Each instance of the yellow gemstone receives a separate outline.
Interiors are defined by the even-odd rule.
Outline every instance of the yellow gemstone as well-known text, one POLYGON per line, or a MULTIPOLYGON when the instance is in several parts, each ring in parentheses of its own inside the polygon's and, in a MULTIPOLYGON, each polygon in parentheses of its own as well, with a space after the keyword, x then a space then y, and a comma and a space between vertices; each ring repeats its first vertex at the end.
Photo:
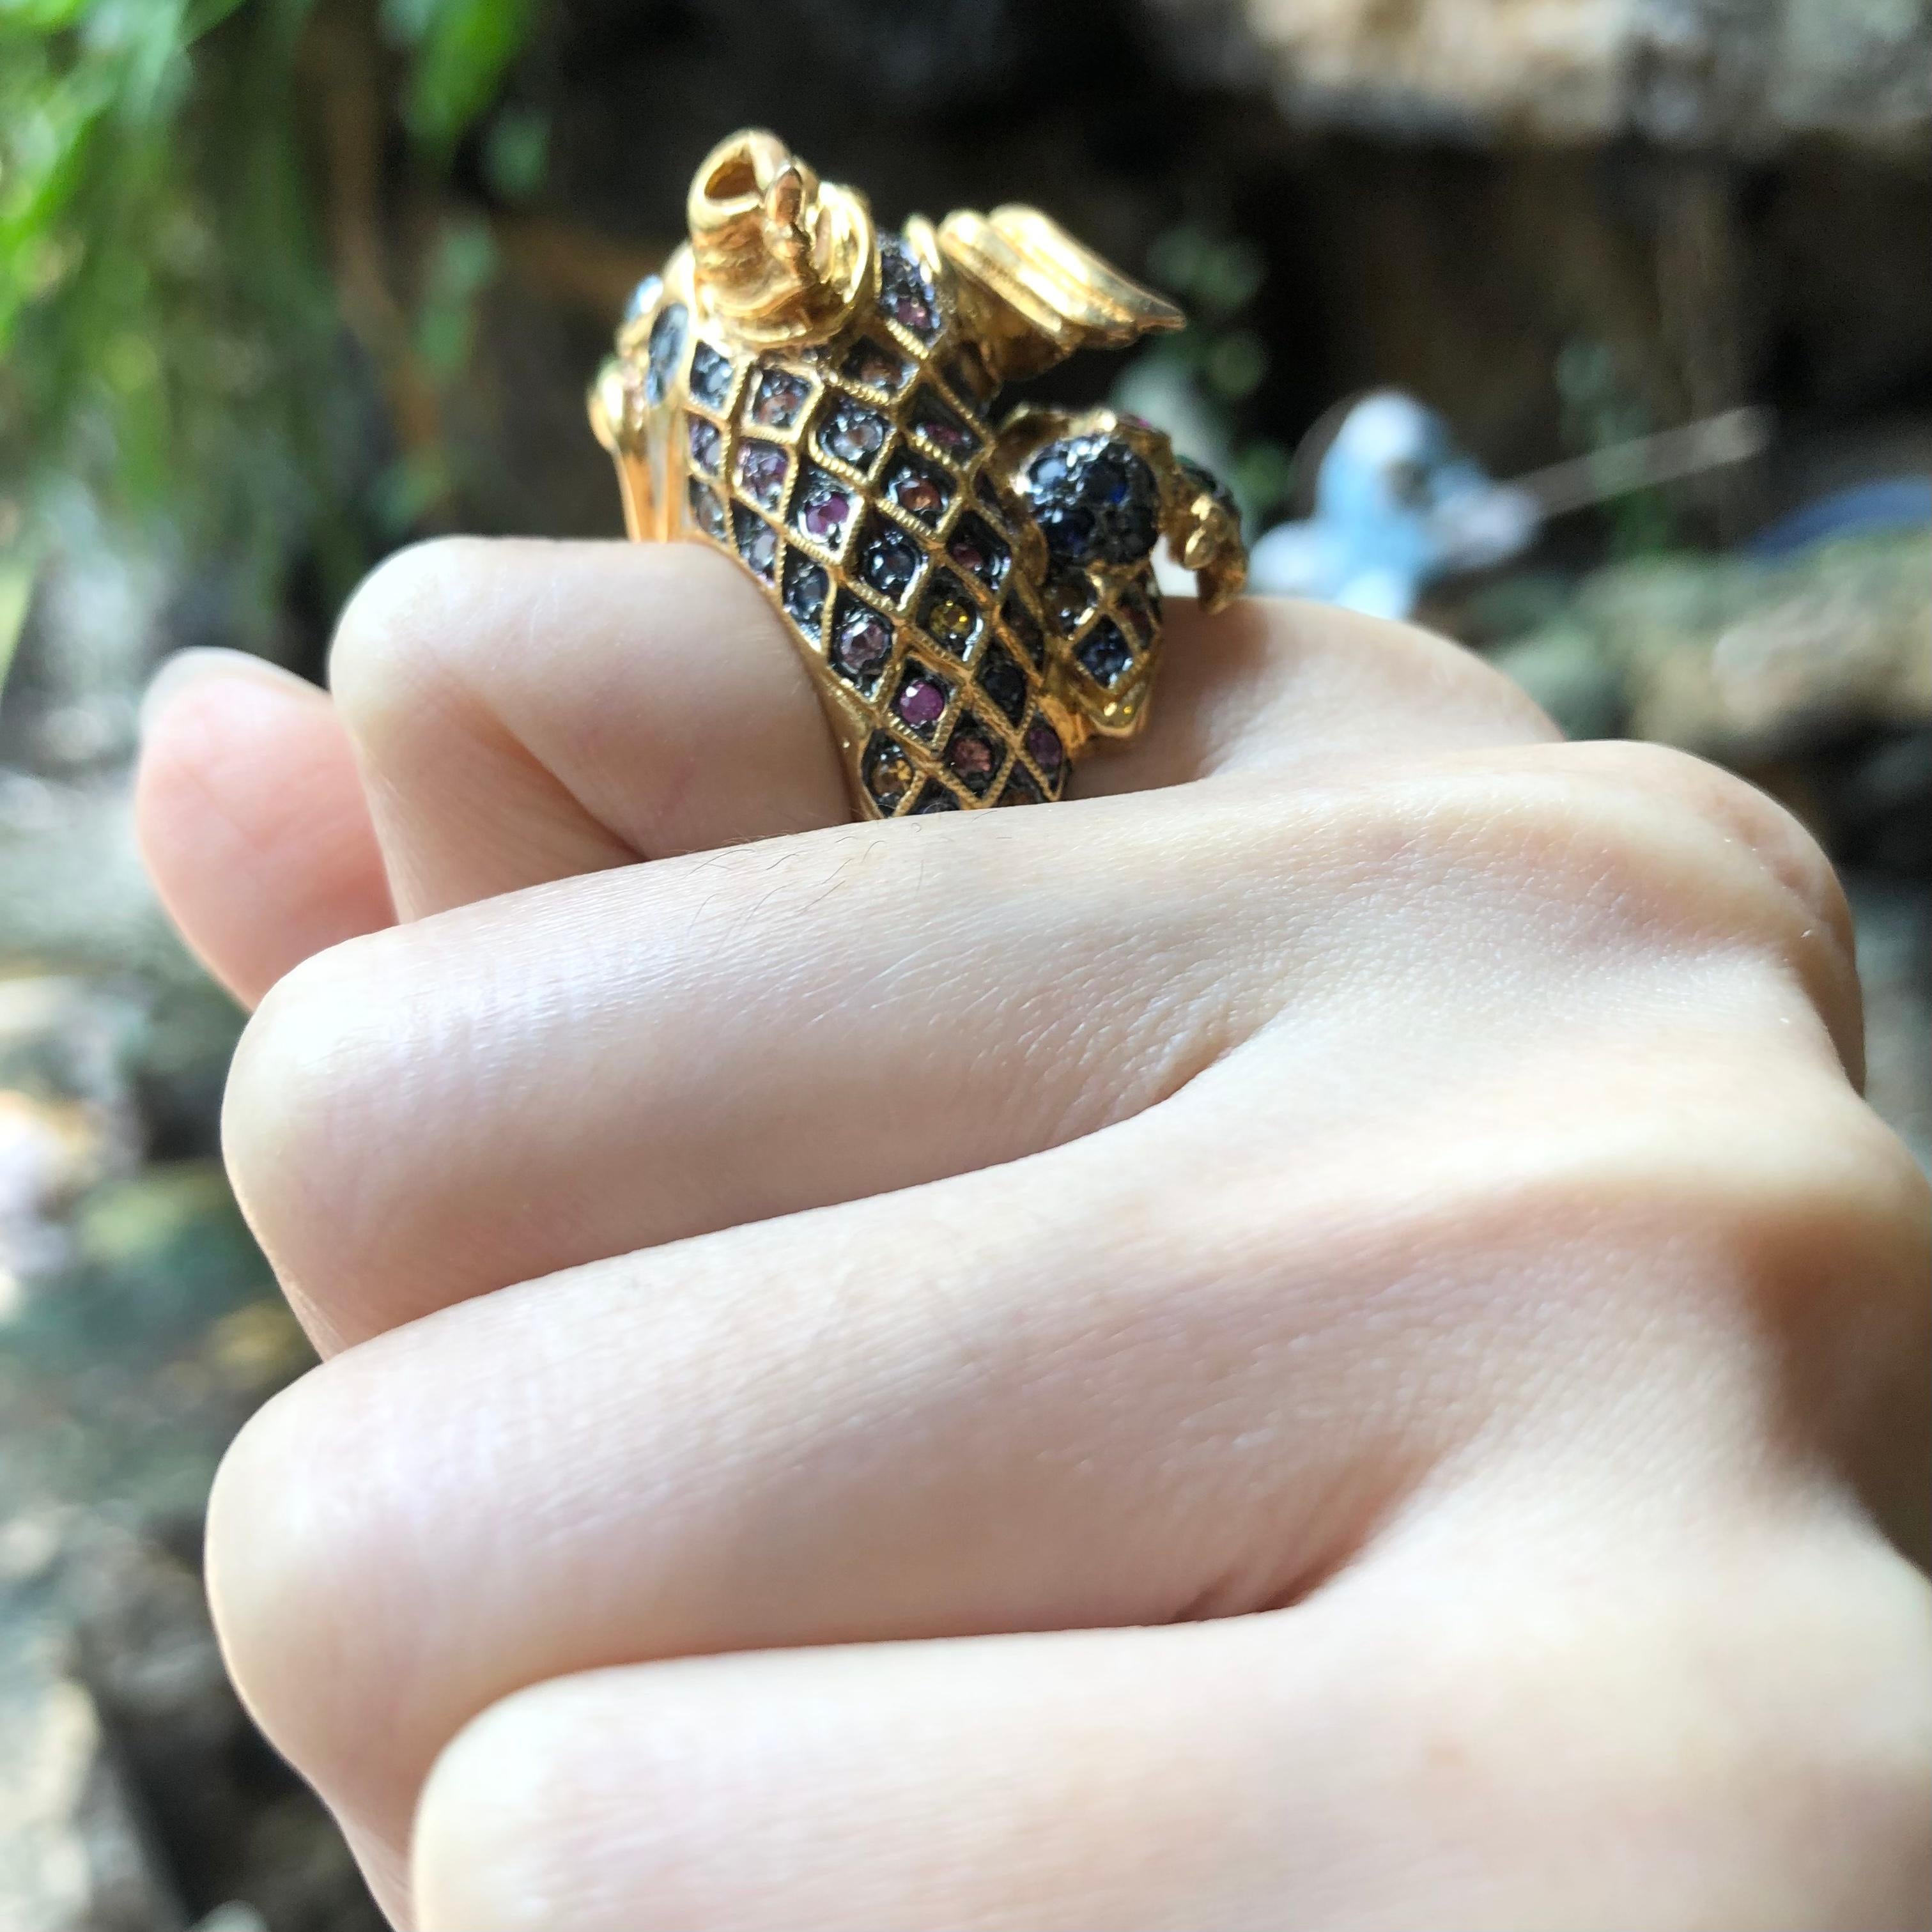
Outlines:
POLYGON ((896 806, 910 788, 916 776, 910 762, 903 752, 895 747, 881 749, 874 758, 868 776, 874 795, 889 809, 896 806))
POLYGON ((936 598, 928 614, 928 627, 937 640, 951 647, 963 644, 971 634, 976 621, 974 611, 957 596, 946 595, 936 598))

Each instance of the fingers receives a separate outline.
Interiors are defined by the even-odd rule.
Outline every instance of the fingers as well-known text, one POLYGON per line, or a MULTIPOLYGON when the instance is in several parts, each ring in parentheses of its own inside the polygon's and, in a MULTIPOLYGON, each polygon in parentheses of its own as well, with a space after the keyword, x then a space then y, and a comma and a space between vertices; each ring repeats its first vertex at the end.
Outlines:
POLYGON ((1271 1750, 1255 1713, 1290 1666, 1196 1628, 744 1657, 604 1673, 548 1686, 484 1718, 451 1752, 425 1802, 416 1850, 417 1919, 424 1932, 571 1926, 578 1932, 645 1932, 649 1927, 814 1928, 1223 1926, 1245 1886, 1262 1879, 1236 1851, 1256 1833, 1256 1780, 1292 1792, 1276 1815, 1317 1802, 1304 1780, 1282 1778, 1290 1741, 1271 1750), (1232 1678, 1245 1664, 1250 1681, 1238 1700, 1232 1678))
POLYGON ((1286 600, 1247 598, 1209 618, 1192 598, 1168 601, 1162 665, 1148 728, 1124 744, 1098 741, 1079 768, 1070 792, 1076 798, 1176 785, 1224 772, 1268 772, 1288 782, 1310 782, 1358 763, 1556 740, 1561 734, 1519 688, 1462 648, 1424 631, 1328 606, 1286 600))
MULTIPOLYGON (((336 668, 404 912, 618 863, 635 852, 678 853, 844 818, 847 810, 827 730, 794 654, 757 594, 730 566, 695 548, 458 544, 408 552, 373 580, 344 624, 336 668), (730 750, 692 764, 677 748, 700 741, 730 750)), ((1059 1138, 1108 1109, 1006 1132, 1007 1106, 919 1107, 918 1079, 884 1098, 853 1083, 890 1064, 878 1042, 826 1090, 874 1123, 868 1133, 789 1132, 768 1161, 756 1141, 729 1162, 707 1156, 673 1219, 650 1214, 722 1140, 702 1124, 735 1095, 796 1122, 818 1106, 794 1084, 764 1096, 754 1062, 698 1088, 688 1151, 642 1198, 634 1186, 599 1187, 609 1166, 592 1151, 570 1197, 581 1203, 580 1243, 565 1252, 497 1238, 500 1219, 542 1232, 555 1222, 519 1216, 510 1187, 492 1224, 422 1258, 389 1248, 358 1276, 370 1313, 328 1328, 329 1286, 285 1250, 294 1291, 316 1314, 325 1342, 472 1291, 640 1243, 921 1179, 1059 1138), (399 1298, 386 1286, 401 1271, 413 1286, 399 1298)), ((1180 668, 1166 733, 1105 764, 1102 785, 1170 784, 1215 769, 1329 770, 1395 745, 1439 751, 1546 735, 1548 726, 1514 689, 1438 640, 1306 607, 1258 606, 1211 622, 1178 605, 1180 668)), ((840 957, 840 932, 820 928, 818 1018, 790 1012, 791 1030, 829 1043, 866 1029, 851 980, 823 970, 840 957)), ((686 926, 692 902, 746 911, 770 896, 764 878, 735 866, 668 906, 653 942, 662 948, 686 926)), ((879 932, 898 932, 927 866, 902 844, 890 904, 864 894, 879 932)), ((282 1110, 231 1144, 283 1171, 263 1186, 285 1193, 301 1162, 283 1157, 282 1110)), ((978 875, 974 957, 990 967, 985 946, 1006 917, 1001 884, 978 875)), ((555 1015, 595 1059, 587 1094, 626 1061, 603 1054, 592 1012, 555 1015)), ((947 1040, 943 998, 915 1017, 900 1009, 898 1039, 947 1040)), ((853 846, 821 878, 842 920, 853 898, 844 878, 872 848, 853 846)), ((323 1243, 331 1274, 350 1276, 362 1257, 338 1219, 323 1243)), ((860 960, 916 1000, 916 947, 900 962, 860 960)), ((1036 1123, 1070 1089, 1058 1074, 1018 1110, 1036 1123)), ((1042 845, 1040 827, 1024 842, 1045 874, 1078 868, 1042 845)), ((988 1058, 985 1073, 1030 1091, 1010 1051, 988 1058)), ((538 1090, 562 1094, 566 1058, 550 1058, 538 1090)), ((1107 910, 1114 922, 1150 888, 1138 879, 1107 910)), ((1199 1028, 1182 1040, 1172 1065, 1212 1042, 1199 1028)), ((1150 955, 1126 932, 1112 963, 1150 955)), ((638 979, 620 962, 608 968, 612 993, 638 979)), ((1076 1006, 1086 963, 1068 962, 1076 1006)), ((950 998, 962 996, 958 974, 940 965, 950 998)), ((797 874, 788 860, 768 874, 773 886, 797 874)), ((367 980, 365 997, 378 1011, 385 990, 367 980)), ((306 1054, 304 1064, 326 1082, 322 1058, 306 1054)), ((1118 974, 1094 990, 1114 999, 1118 974)))
MULTIPOLYGON (((192 706, 173 702, 202 653, 184 654, 158 688, 140 808, 143 839, 167 904, 190 944, 250 1002, 302 957, 394 916, 371 855, 380 850, 405 916, 644 856, 700 850, 844 820, 849 808, 826 724, 806 674, 761 597, 728 562, 694 547, 457 542, 405 551, 372 577, 344 615, 334 659, 338 722, 304 686, 276 728, 265 724, 274 672, 260 671, 253 705, 203 692, 192 706), (368 782, 380 846, 372 846, 344 723, 368 782)), ((1465 653, 1424 634, 1316 607, 1250 603, 1212 621, 1177 599, 1158 726, 1128 746, 1099 746, 1076 790, 1090 794, 1166 786, 1237 767, 1308 773, 1404 743, 1440 751, 1550 732, 1522 694, 1465 653)), ((227 657, 224 692, 256 661, 227 657)))
MULTIPOLYGON (((455 540, 423 545, 392 558, 358 592, 338 628, 331 679, 369 780, 379 832, 406 917, 628 860, 695 852, 845 821, 851 809, 829 728, 808 674, 764 596, 730 561, 692 544, 546 544, 455 540)), ((1460 650, 1423 633, 1312 606, 1251 602, 1211 620, 1184 598, 1172 606, 1160 723, 1129 747, 1102 747, 1081 773, 1077 794, 1150 789, 1232 769, 1312 770, 1401 745, 1441 751, 1554 735, 1547 722, 1516 688, 1460 650)))
POLYGON ((255 658, 228 652, 188 651, 170 659, 146 700, 135 819, 144 857, 164 903, 192 950, 241 1001, 251 1006, 290 969, 316 951, 388 925, 394 917, 381 860, 350 746, 327 697, 311 686, 255 658))
POLYGON ((1606 1586, 1552 1588, 1520 1569, 1504 1585, 1474 1569, 1380 1564, 1292 1612, 1204 1625, 741 1655, 598 1672, 535 1688, 490 1712, 452 1746, 424 1796, 412 1859, 421 1932, 636 1932, 698 1925, 791 1932, 930 1928, 1337 1928, 1886 1925, 1918 1922, 1926 1862, 1924 1610, 1900 1570, 1854 1552, 1849 1574, 1831 1574, 1817 1550, 1774 1549, 1606 1586))
POLYGON ((808 675, 760 592, 729 561, 698 546, 451 540, 400 553, 365 583, 341 619, 332 660, 331 682, 363 766, 398 906, 406 918, 636 859, 702 850, 843 821, 850 811, 834 746, 808 675))
POLYGON ((1757 1480, 1762 1311, 1812 1298, 1836 1310, 1840 1340, 1806 1321, 1802 1412, 1816 1419, 1854 1357, 1913 1345, 1901 1312, 1924 1268, 1922 1182, 1827 1069, 1763 1066, 1774 1017, 1725 1046, 1666 1016, 1612 1080, 1586 1010, 1611 992, 1600 986, 1507 1047, 1502 1016, 1484 1052, 1429 1069, 1371 1123, 1324 1101, 1348 1079, 1332 1015, 1314 1020, 1324 1043, 1251 1049, 1156 1112, 1031 1160, 830 1211, 734 1230, 481 1298, 344 1354, 262 1412, 224 1466, 210 1513, 211 1586, 232 1669, 270 1736, 338 1803, 398 1844, 418 1782, 440 1744, 486 1705, 531 1682, 610 1663, 726 1650, 1238 1615, 1300 1599, 1484 1440, 1523 1444, 1564 1521, 1601 1521, 1686 1488, 1742 1494, 1757 1480))
MULTIPOLYGON (((342 708, 261 661, 237 653, 181 652, 158 680, 148 706, 136 824, 163 901, 191 947, 247 1004, 309 954, 393 920, 386 854, 410 913, 606 866, 843 820, 848 808, 823 719, 787 644, 729 566, 696 549, 464 542, 405 552, 368 583, 344 617, 334 662, 382 829, 377 842, 342 708)), ((1175 601, 1159 727, 1127 746, 1099 746, 1076 789, 1090 795, 1178 784, 1220 770, 1262 769, 1306 776, 1406 744, 1440 752, 1548 732, 1522 694, 1465 653, 1421 633, 1309 605, 1245 604, 1214 620, 1175 601)))
POLYGON ((1256 958, 1236 926, 1203 922, 1201 867, 1231 868, 1259 823, 1237 807, 1178 830, 1137 800, 927 826, 861 826, 571 881, 404 927, 313 962, 278 988, 244 1040, 231 1076, 224 1129, 238 1191, 284 1281, 332 1344, 356 1340, 457 1299, 587 1260, 1004 1161, 1083 1134, 1158 1102, 1258 1023, 1256 958))
MULTIPOLYGON (((858 827, 569 882, 374 936, 312 964, 281 986, 244 1037, 230 1084, 226 1135, 241 1199, 325 1347, 360 1337, 465 1296, 607 1256, 1018 1158, 1149 1108, 1275 1018, 1327 1024, 1338 1107, 1350 1107, 1351 1054, 1384 1060, 1368 1030, 1401 1010, 1406 1076, 1442 1053, 1462 1062, 1486 1051, 1491 1024, 1518 1024, 1523 976, 1585 1021, 1600 976, 1661 983, 1694 955, 1772 962, 1782 1025, 1826 1011, 1845 1050, 1856 1052, 1856 986, 1820 908, 1828 871, 1796 893, 1738 836, 1738 785, 1663 754, 1528 747, 1339 785, 1285 790, 1256 779, 926 826, 858 827)), ((1792 834, 1769 806, 1762 836, 1782 852, 1792 834)))
MULTIPOLYGON (((406 917, 632 859, 694 852, 844 821, 851 809, 827 724, 807 672, 764 596, 730 561, 698 546, 454 542, 424 544, 392 560, 360 591, 338 629, 331 678, 369 779, 378 828, 406 917)), ((1516 688, 1455 647, 1419 632, 1310 605, 1250 603, 1210 620, 1190 599, 1175 602, 1159 724, 1130 746, 1100 749, 1076 787, 1086 794, 1171 785, 1231 768, 1314 769, 1400 744, 1440 751, 1554 734, 1516 688)))

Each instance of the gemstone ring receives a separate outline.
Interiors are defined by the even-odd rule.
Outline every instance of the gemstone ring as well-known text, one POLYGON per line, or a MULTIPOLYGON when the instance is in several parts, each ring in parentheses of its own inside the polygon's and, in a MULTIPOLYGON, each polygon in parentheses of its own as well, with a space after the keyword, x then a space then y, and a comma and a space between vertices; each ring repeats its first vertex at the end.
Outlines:
POLYGON ((592 427, 614 459, 633 538, 707 542, 730 554, 765 590, 811 670, 842 752, 856 812, 875 818, 1055 800, 1093 739, 1130 737, 1144 727, 1162 628, 1152 554, 1162 538, 1212 611, 1238 595, 1246 573, 1238 514, 1228 493, 1144 422, 1108 412, 1019 408, 994 424, 992 405, 1004 382, 1040 373, 1082 347, 1118 348, 1184 322, 1179 310, 1114 270, 1036 209, 1012 206, 879 232, 862 195, 821 180, 771 134, 749 130, 722 142, 699 167, 687 201, 690 240, 636 291, 590 397, 592 427))

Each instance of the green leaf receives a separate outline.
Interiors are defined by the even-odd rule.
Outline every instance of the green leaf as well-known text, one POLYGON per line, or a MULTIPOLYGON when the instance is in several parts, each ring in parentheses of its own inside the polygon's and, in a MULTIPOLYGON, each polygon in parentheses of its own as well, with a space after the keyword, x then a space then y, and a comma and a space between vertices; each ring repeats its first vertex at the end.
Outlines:
POLYGON ((1205 250, 1196 278, 1196 300, 1210 318, 1226 318, 1244 306, 1257 293, 1266 272, 1265 259, 1257 245, 1241 238, 1219 244, 1205 250))
POLYGON ((468 362, 474 334, 476 300, 496 272, 496 253, 488 227, 481 221, 472 220, 448 223, 439 238, 429 266, 424 292, 416 323, 417 347, 431 374, 440 382, 451 382, 461 374, 468 362))
POLYGON ((541 188, 548 162, 549 124, 546 116, 533 110, 508 108, 494 116, 485 137, 482 160, 484 176, 492 189, 507 202, 528 200, 541 188))
POLYGON ((50 34, 76 24, 94 0, 0 0, 0 32, 17 32, 31 34, 50 34))
POLYGON ((7 676, 26 622, 38 573, 33 559, 22 549, 16 548, 10 553, 0 554, 0 700, 3 700, 7 676))
POLYGON ((383 17, 397 36, 417 49, 406 108, 406 118, 416 136, 434 150, 447 153, 493 103, 509 66, 523 50, 536 22, 537 0, 388 0, 383 17))
POLYGON ((1216 393, 1230 401, 1239 401, 1252 394, 1265 376, 1268 366, 1267 352, 1260 338, 1252 330, 1240 330, 1215 339, 1206 353, 1203 366, 1207 380, 1216 393))

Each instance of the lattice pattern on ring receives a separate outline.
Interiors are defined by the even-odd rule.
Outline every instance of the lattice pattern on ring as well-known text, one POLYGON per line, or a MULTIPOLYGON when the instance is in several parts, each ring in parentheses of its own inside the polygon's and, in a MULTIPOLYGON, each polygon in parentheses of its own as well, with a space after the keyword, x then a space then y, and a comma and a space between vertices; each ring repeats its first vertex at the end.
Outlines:
POLYGON ((984 472, 994 434, 982 411, 993 388, 957 331, 949 296, 902 237, 881 237, 879 292, 862 322, 812 352, 750 358, 691 331, 682 311, 661 315, 652 341, 650 380, 658 395, 684 392, 683 427, 671 440, 669 488, 682 494, 691 527, 740 557, 764 585, 795 635, 855 694, 872 725, 861 764, 862 781, 883 814, 900 815, 1058 797, 1069 763, 1060 730, 1042 704, 1046 625, 1072 639, 1080 666, 1103 689, 1127 674, 1157 634, 1158 608, 1150 574, 1120 591, 1098 593, 1088 572, 1064 572, 1061 608, 1049 616, 1015 567, 1015 518, 984 472))
POLYGON ((592 428, 616 462, 628 532, 638 541, 702 540, 728 552, 764 588, 809 664, 861 817, 910 815, 1058 797, 1073 761, 1097 739, 1130 740, 1144 729, 1162 646, 1152 559, 1158 542, 1192 574, 1210 614, 1238 596, 1246 570, 1237 505, 1156 428, 1130 415, 1022 405, 992 425, 989 410, 1003 382, 1029 380, 1085 347, 1115 350, 1185 322, 1180 310, 1104 262, 1040 210, 1013 202, 881 235, 857 190, 825 181, 766 130, 728 136, 700 164, 686 201, 690 238, 636 290, 587 399, 592 428))

